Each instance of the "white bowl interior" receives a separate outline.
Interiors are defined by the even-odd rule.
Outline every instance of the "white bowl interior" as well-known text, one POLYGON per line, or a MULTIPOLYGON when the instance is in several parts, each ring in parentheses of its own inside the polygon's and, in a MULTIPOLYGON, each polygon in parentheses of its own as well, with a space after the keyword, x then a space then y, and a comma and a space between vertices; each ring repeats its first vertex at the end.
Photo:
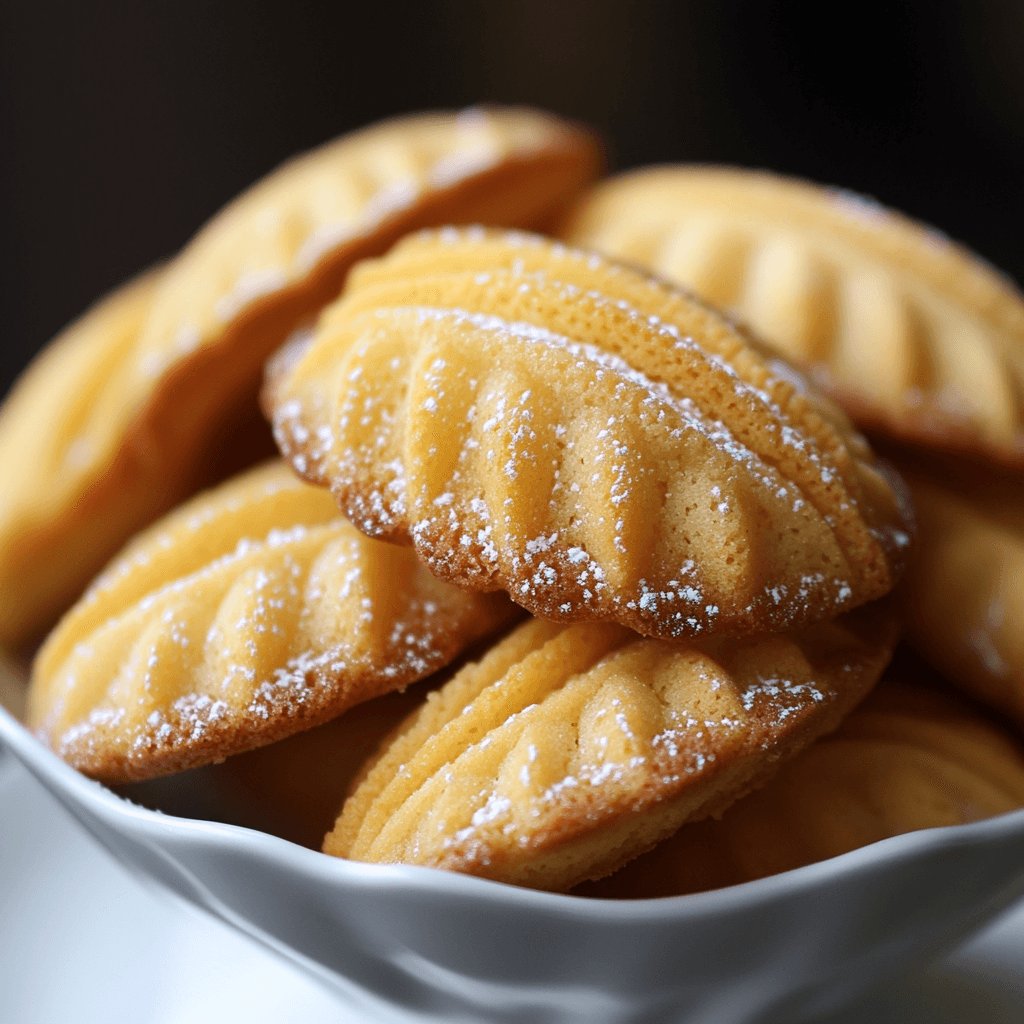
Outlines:
POLYGON ((796 1021, 839 1007, 871 985, 950 948, 1024 892, 1024 811, 968 826, 908 834, 793 872, 719 891, 669 899, 613 902, 542 893, 427 869, 359 864, 330 858, 269 833, 291 828, 276 810, 239 797, 237 775, 212 768, 126 790, 142 807, 79 775, 36 741, 13 717, 0 709, 0 741, 119 859, 139 876, 211 912, 327 984, 348 1006, 375 1019, 407 1022, 454 1018, 501 1022, 796 1021))

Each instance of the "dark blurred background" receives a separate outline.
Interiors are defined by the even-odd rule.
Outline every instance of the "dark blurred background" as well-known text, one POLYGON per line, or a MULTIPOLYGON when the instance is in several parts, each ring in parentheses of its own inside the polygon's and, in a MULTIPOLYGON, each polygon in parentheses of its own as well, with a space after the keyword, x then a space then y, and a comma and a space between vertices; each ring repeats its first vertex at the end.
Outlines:
POLYGON ((867 192, 963 240, 1020 281, 1024 276, 1024 254, 1019 243, 1024 217, 1024 2, 1020 0, 907 0, 834 6, 723 0, 529 0, 499 4, 472 0, 354 5, 318 0, 243 3, 232 0, 94 0, 5 0, 0 7, 2 189, 2 393, 33 352, 102 292, 176 249, 229 198, 290 154, 395 112, 487 101, 533 103, 591 123, 605 133, 614 169, 661 161, 717 161, 771 168, 867 192))

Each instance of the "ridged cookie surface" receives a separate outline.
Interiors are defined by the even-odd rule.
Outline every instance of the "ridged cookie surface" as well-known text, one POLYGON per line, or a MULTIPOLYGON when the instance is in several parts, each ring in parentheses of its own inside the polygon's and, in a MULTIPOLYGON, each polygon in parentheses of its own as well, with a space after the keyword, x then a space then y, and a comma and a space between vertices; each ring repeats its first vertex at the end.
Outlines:
POLYGON ((920 829, 965 824, 1024 807, 1024 751, 1013 737, 954 700, 934 691, 884 683, 834 731, 788 762, 769 783, 729 808, 722 817, 684 826, 676 834, 611 877, 580 887, 579 895, 622 898, 643 898, 678 895, 741 883, 830 858, 884 839, 920 829))
POLYGON ((835 725, 881 674, 895 643, 895 627, 885 610, 873 605, 794 634, 745 640, 725 639, 687 646, 646 639, 616 624, 559 624, 530 620, 432 695, 368 770, 324 844, 326 853, 363 861, 408 863, 469 873, 521 885, 559 890, 608 873, 680 826, 726 807, 774 766, 835 725))
POLYGON ((553 116, 527 109, 499 108, 415 115, 390 121, 341 138, 284 165, 221 210, 158 276, 116 297, 71 330, 26 377, 0 420, 0 459, 31 465, 28 474, 6 473, 0 520, 0 643, 17 646, 48 625, 133 532, 212 479, 205 469, 240 418, 254 417, 262 363, 292 330, 336 296, 353 261, 383 252, 407 230, 455 220, 522 226, 540 225, 595 174, 599 161, 594 139, 553 116), (47 555, 53 569, 29 569, 21 553, 49 544, 59 538, 47 555))
MULTIPOLYGON (((0 408, 0 476, 6 483, 0 490, 0 645, 13 649, 36 633, 73 601, 110 552, 111 536, 128 537, 135 527, 138 510, 119 507, 95 483, 98 449, 108 457, 119 448, 125 427, 121 404, 96 400, 95 385, 113 372, 128 356, 144 322, 160 278, 158 270, 129 283, 96 305, 46 348, 25 373, 0 408)), ((159 486, 151 492, 156 504, 143 505, 144 513, 159 514, 164 497, 159 486)))
POLYGON ((910 638, 921 654, 958 685, 1024 723, 1024 482, 980 467, 968 473, 920 471, 909 458, 904 464, 916 507, 920 529, 918 553, 898 591, 910 638))
POLYGON ((307 479, 330 485, 343 512, 366 534, 413 545, 435 575, 480 590, 503 588, 533 613, 556 620, 614 619, 644 634, 666 637, 787 628, 823 618, 884 594, 898 577, 910 535, 897 481, 882 473, 866 445, 831 403, 814 398, 791 367, 768 359, 721 315, 655 279, 530 234, 448 229, 405 238, 386 258, 359 265, 343 298, 325 312, 310 343, 287 350, 271 371, 267 390, 279 446, 307 479))
POLYGON ((469 595, 437 580, 418 564, 411 551, 367 539, 339 517, 328 493, 299 482, 283 463, 272 463, 198 496, 139 536, 103 573, 47 640, 33 665, 28 723, 65 760, 91 776, 115 782, 150 778, 217 760, 324 722, 352 705, 403 686, 442 667, 470 643, 513 618, 513 606, 502 595, 469 595))
POLYGON ((965 450, 977 450, 1017 465, 1024 465, 1024 298, 1007 278, 972 253, 942 235, 856 194, 759 172, 700 166, 676 166, 631 172, 599 186, 582 203, 563 230, 568 240, 650 268, 691 288, 720 307, 732 310, 787 356, 813 369, 815 376, 866 426, 887 430, 900 437, 965 450))

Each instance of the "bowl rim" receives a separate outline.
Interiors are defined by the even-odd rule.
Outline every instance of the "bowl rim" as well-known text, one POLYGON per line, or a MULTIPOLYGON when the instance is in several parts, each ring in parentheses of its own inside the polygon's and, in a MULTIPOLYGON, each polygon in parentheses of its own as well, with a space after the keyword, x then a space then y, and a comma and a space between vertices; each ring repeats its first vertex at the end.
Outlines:
POLYGON ((715 890, 684 895, 633 899, 608 899, 540 891, 472 876, 417 866, 368 864, 332 857, 265 832, 238 825, 180 817, 139 806, 68 766, 0 705, 0 751, 6 746, 53 795, 65 794, 111 826, 119 827, 151 841, 176 839, 274 861, 276 865, 328 884, 354 885, 367 891, 395 892, 399 888, 447 898, 482 899, 549 916, 566 917, 588 924, 619 924, 681 923, 713 914, 727 914, 765 903, 802 897, 825 885, 941 851, 1020 840, 1024 850, 1024 808, 968 824, 919 830, 894 836, 835 857, 785 872, 715 890))

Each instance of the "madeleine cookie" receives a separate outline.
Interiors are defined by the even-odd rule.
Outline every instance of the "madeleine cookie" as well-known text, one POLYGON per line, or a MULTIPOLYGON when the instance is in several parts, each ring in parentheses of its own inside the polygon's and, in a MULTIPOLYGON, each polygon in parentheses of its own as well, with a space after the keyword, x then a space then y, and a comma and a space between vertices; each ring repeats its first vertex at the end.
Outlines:
POLYGON ((215 820, 265 832, 320 852, 325 833, 331 829, 347 795, 365 763, 383 741, 423 700, 427 690, 443 682, 449 671, 444 670, 420 682, 358 704, 329 721, 286 738, 179 775, 117 786, 116 792, 133 803, 179 816, 215 820))
POLYGON ((690 287, 720 307, 732 310, 791 359, 807 366, 862 426, 882 429, 904 439, 981 452, 1008 463, 1024 464, 1024 298, 1007 278, 969 251, 944 236, 860 196, 766 173, 704 166, 677 166, 630 172, 597 187, 570 218, 563 231, 568 240, 644 266, 690 287))
POLYGON ((974 476, 969 482, 949 476, 942 480, 907 468, 907 479, 913 493, 920 529, 919 551, 898 591, 910 639, 921 654, 960 686, 1024 723, 1024 482, 974 476))
POLYGON ((287 351, 271 368, 266 396, 279 446, 301 475, 331 487, 343 512, 366 534, 412 545, 439 578, 483 590, 504 589, 532 613, 555 620, 616 620, 642 633, 668 638, 791 628, 827 617, 888 592, 901 571, 910 528, 898 481, 883 471, 838 408, 805 392, 802 378, 779 361, 769 361, 719 314, 657 280, 536 236, 449 228, 407 238, 385 258, 359 265, 342 300, 324 312, 313 340, 287 351))
POLYGON ((1024 752, 1016 740, 957 701, 933 691, 884 683, 834 731, 785 764, 772 780, 728 809, 721 817, 683 826, 676 834, 611 877, 580 887, 579 895, 621 898, 641 898, 679 895, 741 883, 833 857, 884 839, 920 829, 965 824, 1024 807, 1024 752))
POLYGON ((323 845, 325 853, 357 860, 431 866, 544 889, 565 890, 586 878, 600 878, 687 822, 725 808, 775 766, 837 723, 877 679, 892 653, 896 630, 886 610, 874 605, 790 635, 678 645, 643 638, 616 624, 559 625, 530 620, 433 694, 370 766, 323 845))
MULTIPOLYGON (((56 339, 32 363, 0 408, 0 507, 0 646, 14 649, 30 639, 74 600, 108 554, 113 534, 121 541, 135 529, 136 514, 111 501, 111 495, 96 485, 97 450, 117 449, 122 431, 120 402, 112 395, 97 396, 96 387, 128 358, 146 317, 161 274, 153 270, 131 282, 98 303, 56 339)), ((154 487, 148 513, 158 514, 163 497, 160 487, 154 487)))
POLYGON ((403 686, 444 666, 472 642, 513 618, 514 606, 501 595, 471 595, 438 581, 418 564, 412 551, 369 540, 339 518, 328 493, 297 481, 286 465, 274 462, 198 496, 137 537, 97 580, 46 641, 34 664, 29 697, 28 725, 65 760, 91 776, 115 783, 150 778, 215 761, 324 722, 352 705, 403 686))
POLYGON ((292 160, 236 199, 211 221, 160 275, 115 297, 71 329, 26 377, 0 420, 0 458, 30 471, 7 474, 0 510, 0 643, 16 647, 48 624, 136 529, 140 528, 210 479, 208 465, 239 418, 254 415, 262 363, 289 333, 337 295, 350 265, 361 257, 381 253, 408 230, 456 219, 526 227, 542 223, 595 174, 599 161, 595 140, 582 131, 541 111, 496 108, 415 115, 367 128, 292 160))

